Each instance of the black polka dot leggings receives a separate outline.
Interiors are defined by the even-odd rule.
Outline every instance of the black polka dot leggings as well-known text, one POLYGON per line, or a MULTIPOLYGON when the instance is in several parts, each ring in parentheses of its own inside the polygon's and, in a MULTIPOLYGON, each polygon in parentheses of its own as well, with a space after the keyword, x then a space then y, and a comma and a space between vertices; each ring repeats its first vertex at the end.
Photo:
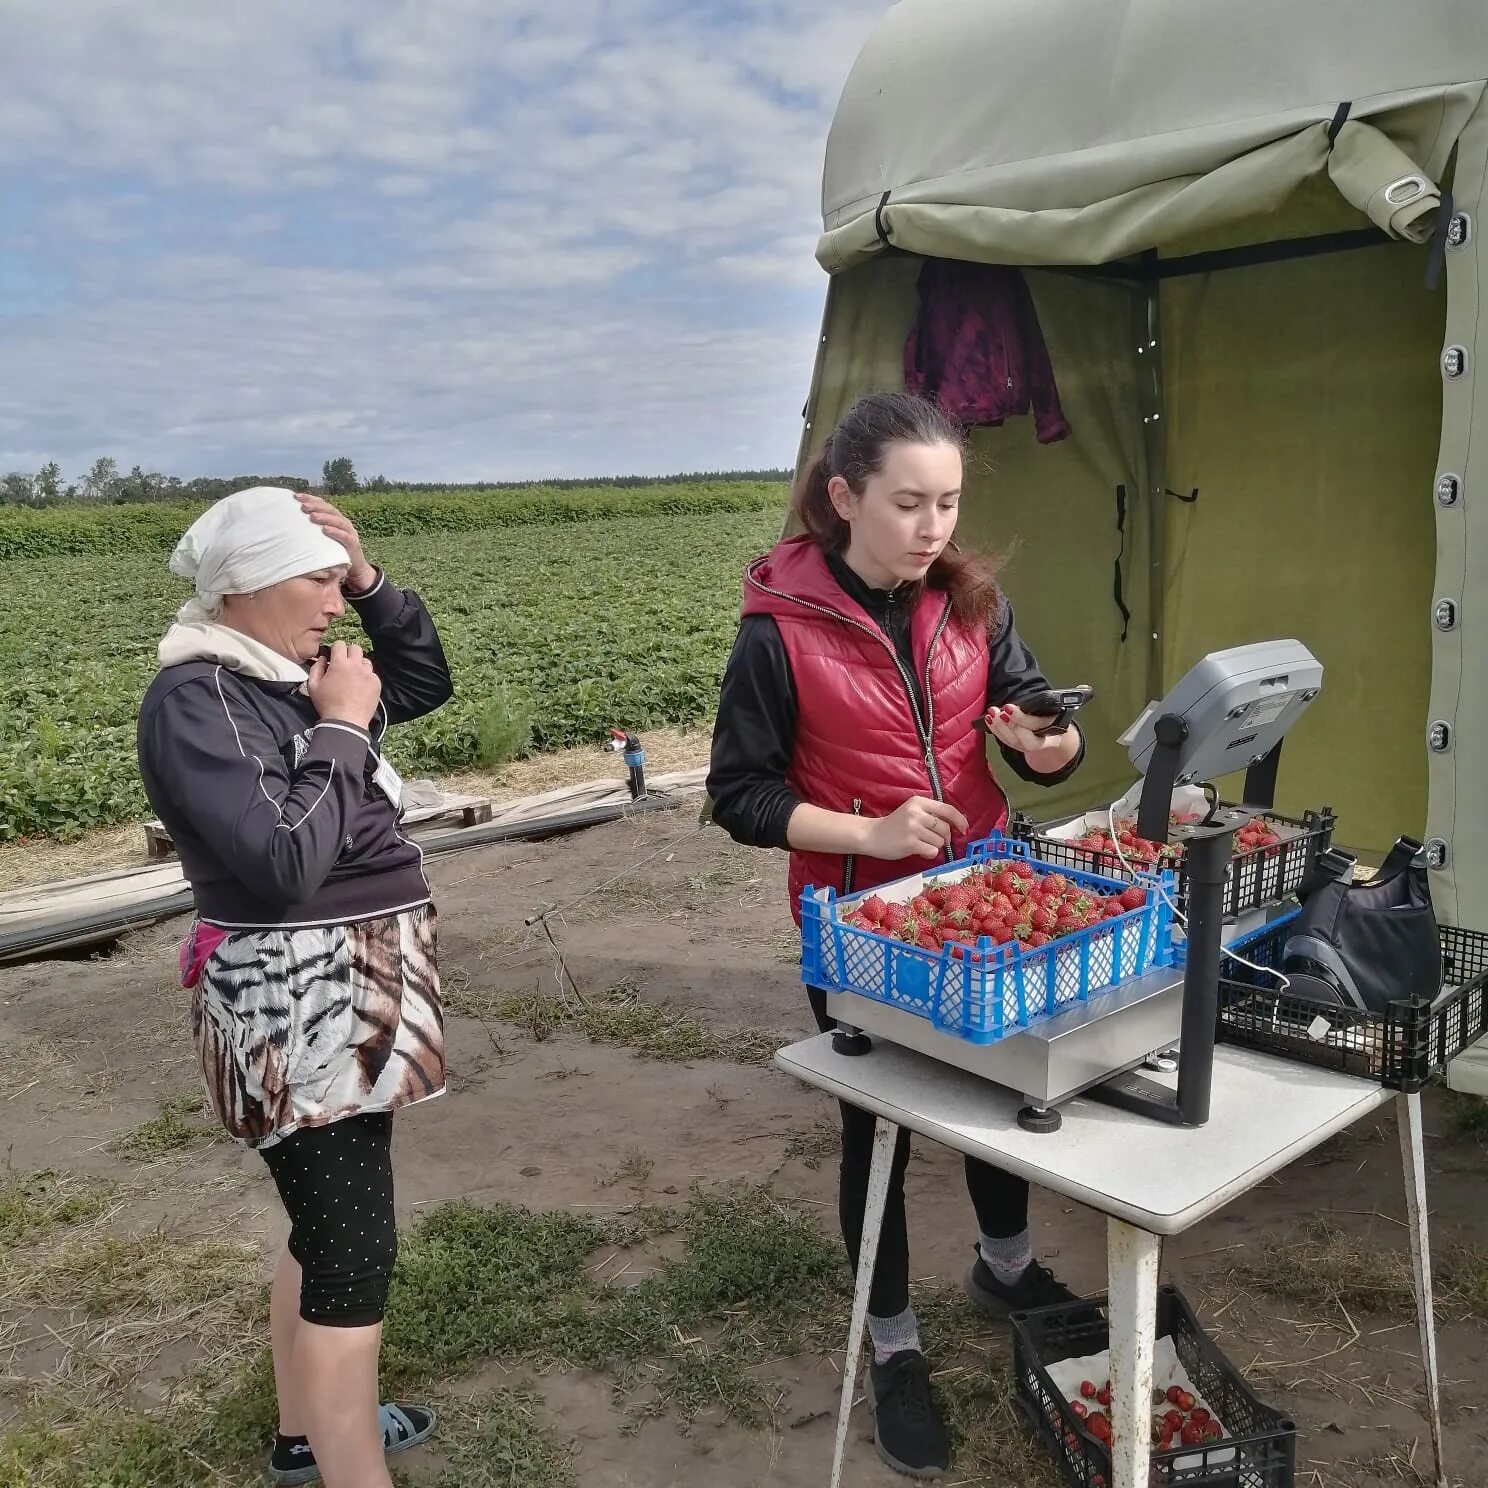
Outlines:
POLYGON ((392 1120, 390 1111, 347 1116, 323 1127, 303 1128, 262 1152, 290 1219, 289 1251, 302 1269, 300 1317, 322 1326, 370 1326, 382 1320, 397 1247, 390 1145, 392 1120))

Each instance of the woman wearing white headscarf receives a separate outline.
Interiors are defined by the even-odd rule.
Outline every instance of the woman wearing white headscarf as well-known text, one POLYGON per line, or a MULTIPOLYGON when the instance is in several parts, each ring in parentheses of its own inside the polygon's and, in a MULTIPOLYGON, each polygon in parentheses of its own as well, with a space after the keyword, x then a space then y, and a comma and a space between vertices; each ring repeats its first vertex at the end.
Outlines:
POLYGON ((268 1475, 279 1484, 324 1480, 329 1488, 383 1488, 390 1483, 383 1454, 416 1445, 432 1432, 435 1417, 427 1407, 378 1403, 377 1371, 383 1310, 397 1246, 390 1151, 392 1110, 443 1093, 444 1059, 434 911, 420 851, 399 830, 401 781, 380 751, 388 727, 432 712, 452 696, 450 675, 433 621, 416 593, 396 588, 366 559, 353 524, 325 500, 260 486, 225 497, 194 522, 171 557, 171 569, 196 587, 159 644, 160 669, 143 700, 138 726, 138 757, 149 800, 176 844, 197 914, 182 954, 182 982, 193 989, 193 1031, 210 1102, 229 1135, 264 1155, 292 1227, 271 1290, 271 1328, 280 1421, 268 1475), (322 638, 350 603, 373 649, 322 638))

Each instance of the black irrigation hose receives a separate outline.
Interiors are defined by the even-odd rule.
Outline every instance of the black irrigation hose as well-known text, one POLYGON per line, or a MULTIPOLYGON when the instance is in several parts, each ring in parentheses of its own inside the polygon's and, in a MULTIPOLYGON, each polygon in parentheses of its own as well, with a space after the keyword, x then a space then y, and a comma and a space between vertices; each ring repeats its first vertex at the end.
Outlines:
MULTIPOLYGON (((123 910, 100 911, 7 932, 0 932, 0 964, 47 958, 60 952, 107 942, 128 931, 141 929, 192 909, 192 892, 184 887, 123 910)), ((434 833, 417 840, 426 857, 471 849, 511 840, 544 840, 628 817, 681 807, 682 796, 659 792, 634 800, 601 804, 520 822, 491 822, 434 833)))

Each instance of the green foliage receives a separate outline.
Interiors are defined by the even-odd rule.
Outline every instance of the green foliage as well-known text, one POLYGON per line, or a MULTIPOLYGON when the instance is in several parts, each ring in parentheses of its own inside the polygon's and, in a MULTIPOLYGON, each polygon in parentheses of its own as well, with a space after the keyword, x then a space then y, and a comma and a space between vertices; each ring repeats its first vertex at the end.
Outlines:
POLYGON ((353 493, 358 489, 359 484, 351 458, 343 456, 325 462, 323 466, 323 490, 328 497, 339 497, 353 493))
MULTIPOLYGON (((621 491, 357 497, 347 501, 374 561, 385 565, 392 581, 417 590, 431 606, 450 660, 457 696, 438 713, 393 732, 388 753, 406 779, 497 763, 518 753, 600 741, 612 724, 641 730, 709 717, 736 624, 741 568, 777 536, 785 493, 779 485, 722 485, 621 491)), ((187 591, 163 560, 192 515, 181 505, 26 511, 22 529, 48 532, 53 551, 45 557, 3 562, 17 512, 0 512, 0 582, 11 599, 0 616, 0 841, 27 836, 74 838, 89 829, 148 817, 134 752, 138 704, 155 671, 155 644, 187 591), (85 545, 106 537, 114 551, 61 556, 66 535, 85 545)))
MULTIPOLYGON (((508 489, 475 490, 377 491, 337 499, 366 541, 425 532, 473 531, 539 524, 581 523, 630 515, 666 516, 780 510, 786 495, 779 482, 715 480, 676 485, 662 482, 632 487, 538 485, 508 489)), ((152 501, 126 506, 67 505, 42 509, 0 507, 0 561, 70 556, 170 552, 188 525, 209 503, 152 501)))

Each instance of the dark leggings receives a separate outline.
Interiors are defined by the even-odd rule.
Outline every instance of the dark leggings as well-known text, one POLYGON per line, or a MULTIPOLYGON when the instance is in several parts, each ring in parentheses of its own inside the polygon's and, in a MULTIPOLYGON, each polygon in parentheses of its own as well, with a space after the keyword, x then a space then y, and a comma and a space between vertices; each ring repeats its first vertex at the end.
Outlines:
MULTIPOLYGON (((869 1313, 877 1317, 895 1317, 909 1306, 909 1252, 904 1199, 904 1181, 910 1150, 910 1130, 900 1127, 869 1301, 869 1313)), ((839 1221, 850 1260, 856 1272, 862 1235, 876 1119, 873 1113, 840 1101, 843 1133, 839 1191, 839 1221)), ((970 1157, 965 1158, 966 1182, 981 1232, 991 1238, 1008 1238, 1021 1234, 1028 1226, 1028 1181, 970 1157)), ((830 1032, 837 1025, 827 1012, 825 992, 811 986, 808 991, 813 1014, 821 1031, 830 1032)))
POLYGON ((324 1126, 301 1129, 262 1152, 292 1224, 288 1249, 302 1269, 300 1316, 324 1326, 368 1326, 381 1322, 398 1246, 390 1150, 392 1115, 388 1111, 347 1116, 324 1126))

